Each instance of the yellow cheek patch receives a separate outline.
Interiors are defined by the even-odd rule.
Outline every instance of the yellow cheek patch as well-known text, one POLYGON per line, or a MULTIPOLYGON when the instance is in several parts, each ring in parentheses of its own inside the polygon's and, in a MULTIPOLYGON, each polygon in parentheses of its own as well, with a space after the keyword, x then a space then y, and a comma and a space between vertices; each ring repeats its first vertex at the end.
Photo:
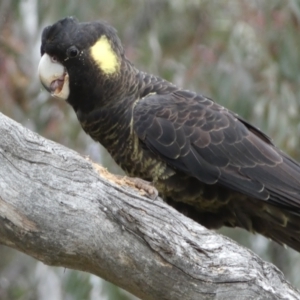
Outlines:
POLYGON ((112 74, 118 71, 119 71, 120 65, 118 58, 116 54, 112 48, 110 43, 106 36, 102 36, 90 49, 92 58, 93 58, 100 69, 106 74, 112 74))

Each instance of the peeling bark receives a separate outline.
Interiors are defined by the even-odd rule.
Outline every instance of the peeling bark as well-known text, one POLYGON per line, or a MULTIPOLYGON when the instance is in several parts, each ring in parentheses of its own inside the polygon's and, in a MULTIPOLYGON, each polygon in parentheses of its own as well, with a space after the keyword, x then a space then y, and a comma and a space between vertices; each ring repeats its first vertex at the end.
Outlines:
POLYGON ((0 114, 0 243, 21 251, 47 264, 80 270, 95 274, 129 291, 142 299, 181 299, 300 299, 300 293, 287 282, 280 271, 273 265, 263 261, 256 255, 227 238, 208 230, 179 213, 160 200, 151 200, 143 196, 130 184, 130 180, 119 180, 75 152, 51 141, 47 140, 24 128, 19 124, 0 114))

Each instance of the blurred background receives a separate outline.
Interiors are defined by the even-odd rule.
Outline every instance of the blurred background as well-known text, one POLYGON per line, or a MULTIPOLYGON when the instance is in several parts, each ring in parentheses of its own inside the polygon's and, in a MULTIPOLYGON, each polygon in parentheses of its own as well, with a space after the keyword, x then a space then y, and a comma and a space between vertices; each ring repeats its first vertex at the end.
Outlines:
MULTIPOLYGON (((117 28, 128 57, 138 68, 158 75, 188 89, 195 90, 212 98, 217 102, 234 111, 261 129, 274 139, 275 144, 300 162, 299 138, 300 128, 299 116, 300 96, 300 0, 279 1, 243 0, 216 1, 212 0, 89 0, 85 1, 47 0, 0 0, 0 111, 20 123, 43 136, 75 150, 106 166, 113 172, 121 172, 103 148, 83 133, 72 110, 65 102, 53 99, 42 89, 37 76, 37 68, 39 57, 40 36, 43 28, 66 16, 76 16, 80 21, 105 20, 117 28)), ((99 300, 112 300, 137 299, 129 294, 94 276, 81 272, 47 266, 25 255, 0 245, 0 300, 7 300, 99 300)), ((251 235, 242 230, 221 229, 221 233, 225 234, 254 251, 264 259, 277 265, 293 285, 300 288, 300 254, 277 245, 260 236, 251 235)))

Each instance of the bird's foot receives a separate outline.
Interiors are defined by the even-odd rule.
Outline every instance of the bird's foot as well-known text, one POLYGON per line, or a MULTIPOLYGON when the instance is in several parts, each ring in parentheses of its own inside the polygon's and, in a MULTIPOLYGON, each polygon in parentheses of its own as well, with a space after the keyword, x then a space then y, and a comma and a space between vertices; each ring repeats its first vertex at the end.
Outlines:
POLYGON ((131 177, 129 178, 128 178, 134 185, 134 187, 138 189, 141 193, 142 195, 147 197, 153 200, 156 200, 158 197, 158 190, 154 187, 152 183, 136 177, 133 178, 131 177))
POLYGON ((160 199, 158 196, 158 190, 154 187, 152 183, 136 177, 130 177, 122 175, 114 174, 108 172, 107 169, 97 164, 93 164, 93 165, 99 174, 104 177, 108 180, 112 182, 121 186, 129 186, 138 190, 142 196, 146 196, 150 199, 155 200, 160 199))

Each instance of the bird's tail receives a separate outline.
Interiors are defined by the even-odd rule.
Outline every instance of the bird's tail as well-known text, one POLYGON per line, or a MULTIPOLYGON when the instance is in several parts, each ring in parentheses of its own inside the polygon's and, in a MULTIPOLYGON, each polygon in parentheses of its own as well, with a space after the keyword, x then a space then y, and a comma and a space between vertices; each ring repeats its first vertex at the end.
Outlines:
POLYGON ((240 206, 240 203, 233 206, 232 212, 233 210, 236 220, 236 225, 254 233, 258 233, 263 235, 282 245, 287 245, 300 253, 300 211, 293 211, 287 208, 279 207, 259 201, 250 201, 245 205, 240 206))
POLYGON ((166 199, 168 204, 192 219, 197 222, 210 229, 217 229, 223 226, 232 227, 239 227, 251 232, 261 234, 270 239, 282 245, 287 245, 300 253, 300 212, 290 210, 287 208, 279 207, 259 200, 247 199, 246 198, 242 200, 240 198, 230 202, 218 212, 214 213, 206 212, 200 212, 193 207, 185 203, 172 201, 172 199, 166 199))

